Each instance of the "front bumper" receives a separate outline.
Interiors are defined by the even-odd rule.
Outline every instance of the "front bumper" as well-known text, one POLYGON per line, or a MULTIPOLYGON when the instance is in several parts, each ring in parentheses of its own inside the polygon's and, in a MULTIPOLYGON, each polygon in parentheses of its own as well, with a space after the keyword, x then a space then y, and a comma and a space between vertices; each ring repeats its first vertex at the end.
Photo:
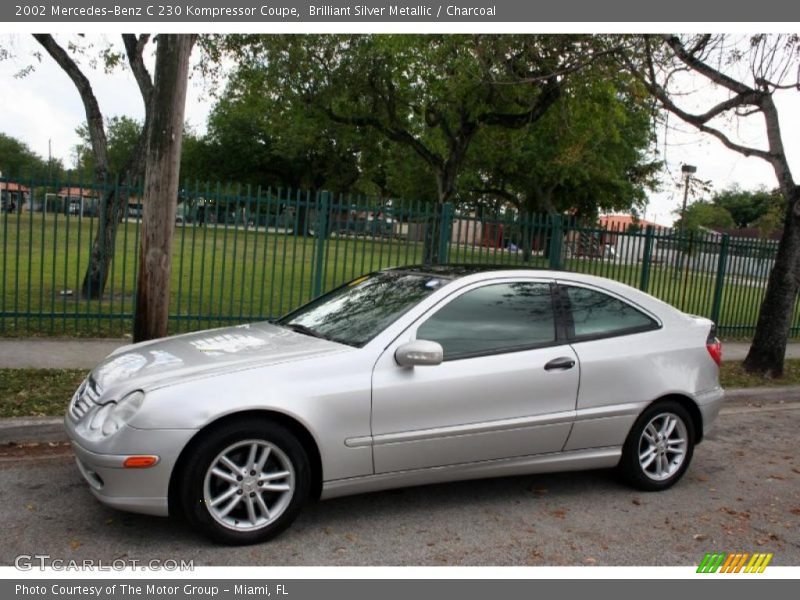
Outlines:
POLYGON ((76 430, 74 422, 68 415, 65 420, 65 427, 75 454, 78 469, 99 501, 113 508, 127 511, 160 516, 168 516, 168 494, 170 477, 179 454, 196 430, 143 430, 126 426, 107 438, 99 441, 85 439, 76 430), (147 468, 126 468, 122 465, 127 457, 147 454, 159 457, 156 464, 147 468))

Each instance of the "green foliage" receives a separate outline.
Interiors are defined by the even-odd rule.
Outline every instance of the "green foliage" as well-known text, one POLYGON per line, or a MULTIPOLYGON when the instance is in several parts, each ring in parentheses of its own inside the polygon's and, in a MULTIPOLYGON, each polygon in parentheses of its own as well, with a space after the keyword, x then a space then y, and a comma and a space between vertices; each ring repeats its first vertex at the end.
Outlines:
POLYGON ((766 212, 760 216, 751 224, 759 230, 760 237, 767 238, 773 233, 782 229, 785 217, 785 208, 781 205, 773 205, 768 208, 766 212))
POLYGON ((629 80, 614 80, 586 71, 584 77, 572 81, 560 99, 542 119, 522 130, 484 130, 470 153, 471 174, 463 180, 465 190, 505 194, 521 209, 536 212, 563 212, 568 210, 589 216, 604 210, 628 210, 644 204, 647 190, 656 188, 656 176, 661 164, 650 157, 653 138, 650 108, 640 90, 629 80))
POLYGON ((356 149, 347 135, 348 131, 340 131, 337 126, 290 105, 283 105, 269 90, 264 71, 245 69, 233 75, 223 95, 214 108, 209 118, 207 135, 203 138, 189 138, 184 153, 184 177, 203 181, 211 179, 266 186, 289 186, 293 188, 326 189, 337 191, 350 189, 357 178, 356 149))
MULTIPOLYGON (((237 61, 237 71, 211 118, 208 141, 235 166, 250 165, 249 172, 290 172, 293 165, 306 174, 334 150, 336 160, 322 172, 344 172, 351 189, 382 195, 465 202, 512 202, 534 208, 553 205, 554 210, 575 209, 596 213, 599 208, 626 208, 641 203, 659 165, 648 156, 652 128, 649 101, 643 91, 624 79, 604 56, 610 39, 581 35, 323 35, 281 36, 237 35, 205 37, 201 42, 210 62, 219 62, 224 55, 237 61), (259 146, 248 150, 245 138, 259 139, 259 146), (315 160, 303 163, 302 157, 316 151, 315 160)), ((224 169, 223 178, 232 178, 236 169, 224 169)))
POLYGON ((687 231, 695 231, 701 228, 716 229, 725 229, 732 228, 736 225, 730 212, 724 207, 705 201, 699 201, 687 207, 685 215, 685 221, 679 220, 674 227, 687 231))
MULTIPOLYGON (((778 190, 769 190, 762 188, 753 191, 743 190, 735 186, 719 192, 711 199, 714 204, 724 208, 730 213, 737 227, 744 228, 753 226, 757 227, 756 222, 770 213, 776 216, 780 215, 778 222, 782 221, 785 203, 778 190)), ((780 228, 779 224, 776 229, 780 228)))
MULTIPOLYGON (((115 116, 106 120, 106 126, 108 145, 108 157, 109 173, 113 176, 122 174, 131 157, 135 151, 142 133, 142 123, 127 116, 115 116)), ((76 170, 84 179, 91 179, 94 172, 94 161, 88 129, 85 123, 75 130, 81 141, 74 147, 74 154, 76 170)))
POLYGON ((60 160, 53 160, 51 165, 48 165, 48 160, 43 158, 36 153, 25 143, 6 134, 0 133, 0 169, 5 177, 20 177, 31 176, 40 177, 48 173, 49 166, 54 175, 60 173, 63 167, 60 160))

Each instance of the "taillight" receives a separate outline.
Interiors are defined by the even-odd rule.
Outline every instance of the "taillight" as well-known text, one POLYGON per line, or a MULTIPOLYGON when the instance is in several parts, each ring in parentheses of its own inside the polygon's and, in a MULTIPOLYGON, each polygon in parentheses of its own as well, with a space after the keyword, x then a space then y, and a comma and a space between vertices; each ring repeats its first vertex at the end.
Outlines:
POLYGON ((722 360, 722 345, 720 341, 716 336, 716 327, 712 326, 711 330, 707 339, 706 346, 710 356, 719 367, 722 360))

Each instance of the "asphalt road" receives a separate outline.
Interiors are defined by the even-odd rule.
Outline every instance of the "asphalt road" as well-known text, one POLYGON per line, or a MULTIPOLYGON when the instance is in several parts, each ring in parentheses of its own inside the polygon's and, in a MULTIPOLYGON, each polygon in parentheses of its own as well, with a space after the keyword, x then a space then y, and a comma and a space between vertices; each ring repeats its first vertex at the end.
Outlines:
POLYGON ((164 559, 191 560, 198 565, 696 565, 707 551, 774 552, 773 565, 800 565, 800 456, 797 443, 800 426, 800 403, 755 408, 738 405, 726 408, 712 434, 698 447, 692 466, 682 481, 667 493, 644 493, 625 488, 608 471, 520 477, 439 485, 344 498, 309 505, 290 530, 269 544, 240 548, 214 546, 177 521, 115 512, 96 503, 79 476, 67 448, 1 449, 0 454, 0 520, 3 542, 0 552, 0 564, 11 565, 18 554, 46 554, 65 560, 164 559))

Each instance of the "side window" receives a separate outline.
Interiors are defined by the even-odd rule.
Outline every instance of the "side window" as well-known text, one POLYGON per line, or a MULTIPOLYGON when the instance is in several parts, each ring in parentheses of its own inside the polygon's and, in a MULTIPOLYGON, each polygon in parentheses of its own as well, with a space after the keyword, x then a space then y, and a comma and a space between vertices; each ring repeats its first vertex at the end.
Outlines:
POLYGON ((416 338, 439 342, 443 347, 445 360, 482 354, 516 350, 549 343, 555 341, 555 321, 549 283, 516 282, 511 283, 487 285, 467 292, 449 302, 418 328, 416 338))
POLYGON ((656 324, 652 319, 630 305, 613 297, 598 291, 586 288, 576 287, 565 287, 571 311, 576 338, 612 336, 655 328, 656 324))

